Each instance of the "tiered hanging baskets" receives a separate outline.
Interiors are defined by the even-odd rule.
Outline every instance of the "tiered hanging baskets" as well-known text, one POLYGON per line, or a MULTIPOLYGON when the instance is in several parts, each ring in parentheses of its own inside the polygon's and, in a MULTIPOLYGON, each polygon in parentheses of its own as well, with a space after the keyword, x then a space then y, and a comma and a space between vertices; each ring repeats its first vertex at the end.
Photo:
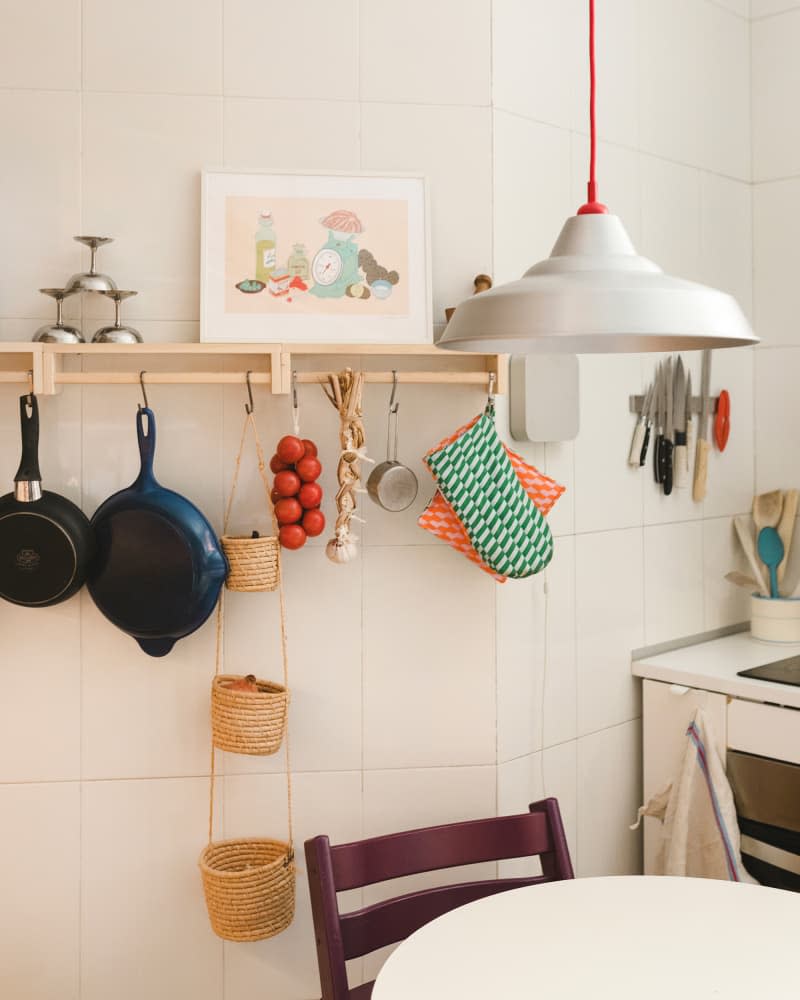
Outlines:
MULTIPOLYGON (((208 843, 198 859, 211 927, 217 935, 227 940, 241 942, 257 941, 277 935, 290 925, 294 917, 296 871, 293 846, 291 770, 287 724, 289 693, 285 603, 280 568, 280 549, 276 551, 275 586, 249 588, 255 590, 278 589, 280 604, 280 635, 284 685, 252 679, 258 690, 231 689, 230 684, 243 680, 238 675, 221 675, 224 593, 220 597, 217 619, 216 665, 211 694, 212 735, 208 843), (287 785, 288 839, 247 838, 213 841, 217 748, 248 755, 265 755, 275 753, 283 742, 285 748, 287 785)), ((263 455, 251 410, 248 411, 241 442, 243 446, 248 422, 253 432, 268 503, 274 522, 274 513, 264 470, 263 455)), ((226 515, 227 520, 235 488, 235 479, 226 515)), ((241 445, 236 469, 237 475, 242 451, 241 445)))

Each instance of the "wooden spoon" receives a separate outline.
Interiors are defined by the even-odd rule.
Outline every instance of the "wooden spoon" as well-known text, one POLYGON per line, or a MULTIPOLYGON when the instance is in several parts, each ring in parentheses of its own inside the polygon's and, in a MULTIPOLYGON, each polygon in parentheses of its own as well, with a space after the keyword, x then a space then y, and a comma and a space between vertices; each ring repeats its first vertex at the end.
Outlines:
POLYGON ((725 575, 725 579, 733 584, 747 589, 751 591, 758 590, 759 585, 753 577, 739 571, 731 571, 725 575))
POLYGON ((737 515, 734 519, 734 526, 744 553, 748 561, 753 576, 758 583, 759 592, 764 596, 768 596, 769 592, 766 584, 761 565, 756 555, 755 541, 752 530, 752 519, 746 515, 737 515))
POLYGON ((781 518, 783 507, 783 492, 779 489, 755 497, 753 502, 752 515, 758 533, 765 527, 776 528, 781 518))
POLYGON ((790 489, 784 493, 783 510, 777 528, 779 534, 784 545, 785 555, 778 568, 778 583, 783 582, 794 532, 800 492, 795 489, 790 489))

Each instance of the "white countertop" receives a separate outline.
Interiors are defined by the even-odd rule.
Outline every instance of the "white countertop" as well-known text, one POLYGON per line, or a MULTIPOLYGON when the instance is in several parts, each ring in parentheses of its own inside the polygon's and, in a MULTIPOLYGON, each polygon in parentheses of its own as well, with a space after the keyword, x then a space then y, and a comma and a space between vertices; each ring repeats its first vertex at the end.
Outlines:
POLYGON ((800 708, 800 687, 737 676, 737 671, 800 655, 800 644, 770 643, 753 639, 748 631, 635 660, 632 665, 633 674, 639 677, 717 692, 744 699, 800 708))

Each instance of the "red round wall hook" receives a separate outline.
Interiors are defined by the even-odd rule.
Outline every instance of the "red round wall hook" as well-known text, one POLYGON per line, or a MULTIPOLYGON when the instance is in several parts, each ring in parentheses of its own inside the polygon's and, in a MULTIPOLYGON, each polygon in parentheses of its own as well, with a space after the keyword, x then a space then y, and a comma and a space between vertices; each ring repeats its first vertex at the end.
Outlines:
POLYGON ((596 117, 596 74, 595 51, 595 5, 594 0, 589 0, 589 41, 590 85, 590 168, 588 187, 588 198, 587 203, 580 207, 577 214, 604 214, 609 212, 607 206, 597 200, 596 166, 597 150, 596 117))

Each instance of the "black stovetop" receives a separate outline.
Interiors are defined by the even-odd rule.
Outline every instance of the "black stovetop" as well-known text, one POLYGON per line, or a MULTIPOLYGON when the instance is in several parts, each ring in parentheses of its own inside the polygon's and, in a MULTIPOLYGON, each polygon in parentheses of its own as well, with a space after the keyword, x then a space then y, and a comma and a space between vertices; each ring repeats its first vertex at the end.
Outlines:
POLYGON ((796 656, 745 670, 738 671, 738 676, 747 677, 796 686, 800 686, 800 656, 796 656))

